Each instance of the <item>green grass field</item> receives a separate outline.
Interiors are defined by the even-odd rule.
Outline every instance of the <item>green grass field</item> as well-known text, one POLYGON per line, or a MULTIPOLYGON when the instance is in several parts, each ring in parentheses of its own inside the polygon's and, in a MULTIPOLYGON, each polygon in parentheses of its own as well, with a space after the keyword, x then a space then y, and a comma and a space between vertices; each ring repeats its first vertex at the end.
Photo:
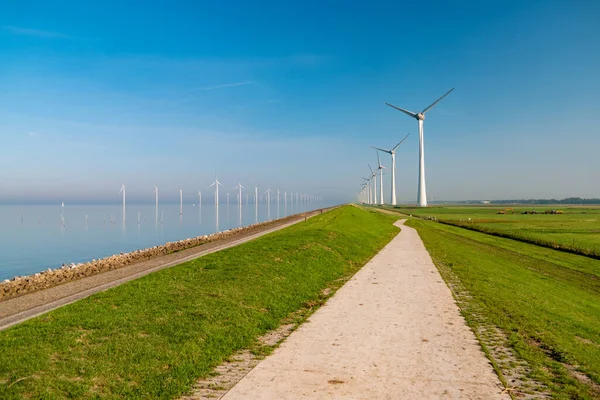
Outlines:
POLYGON ((344 206, 245 244, 158 272, 82 300, 0 332, 0 398, 59 398, 158 399, 175 398, 188 391, 196 380, 211 373, 212 369, 236 351, 254 346, 257 337, 274 328, 297 310, 324 301, 323 289, 339 287, 399 232, 392 224, 398 218, 350 206, 344 206))
POLYGON ((438 207, 416 208, 401 207, 394 209, 403 213, 423 217, 434 217, 439 220, 461 225, 468 225, 472 228, 491 233, 495 233, 550 247, 559 248, 600 258, 600 207, 547 206, 541 207, 514 207, 515 214, 502 215, 497 213, 507 207, 491 206, 482 207, 472 206, 457 206, 455 207, 438 207), (543 214, 544 210, 563 210, 563 215, 543 214), (522 215, 521 211, 530 211, 535 209, 539 213, 534 215, 522 215))
MULTIPOLYGON (((436 265, 448 283, 457 282, 467 293, 459 302, 464 315, 471 326, 483 318, 487 324, 500 328, 508 338, 505 344, 513 349, 521 360, 525 360, 532 368, 530 378, 547 385, 554 398, 565 399, 587 399, 600 398, 598 387, 600 383, 600 261, 589 258, 439 223, 412 218, 407 224, 417 229, 436 265), (589 378, 576 379, 573 371, 578 371, 589 378)), ((476 209, 472 214, 460 210, 428 209, 418 211, 423 216, 434 215, 441 219, 443 214, 459 218, 468 215, 489 219, 489 210, 476 209)), ((583 223, 579 214, 552 217, 567 217, 571 224, 583 223)), ((546 221, 521 220, 519 214, 517 226, 525 226, 531 222, 543 226, 546 221)), ((495 218, 508 217, 500 214, 495 218)), ((507 230, 511 223, 505 223, 507 230)))

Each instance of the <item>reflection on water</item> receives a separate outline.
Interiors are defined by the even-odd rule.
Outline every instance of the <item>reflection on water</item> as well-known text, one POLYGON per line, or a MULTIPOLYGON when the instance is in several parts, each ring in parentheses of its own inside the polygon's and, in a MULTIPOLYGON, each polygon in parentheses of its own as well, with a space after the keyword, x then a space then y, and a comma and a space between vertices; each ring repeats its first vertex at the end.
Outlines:
MULTIPOLYGON (((57 268, 64 264, 84 262, 120 253, 162 244, 168 242, 212 233, 271 219, 270 204, 254 204, 247 198, 245 203, 228 204, 226 210, 220 210, 212 204, 185 205, 171 204, 160 205, 160 216, 158 205, 128 205, 124 209, 121 204, 109 206, 87 205, 0 206, 0 279, 9 279, 18 275, 26 275, 50 268, 57 268), (127 212, 135 217, 128 219, 127 212)), ((299 203, 285 203, 283 216, 301 212, 299 203)), ((325 207, 321 205, 310 205, 310 209, 325 207)))

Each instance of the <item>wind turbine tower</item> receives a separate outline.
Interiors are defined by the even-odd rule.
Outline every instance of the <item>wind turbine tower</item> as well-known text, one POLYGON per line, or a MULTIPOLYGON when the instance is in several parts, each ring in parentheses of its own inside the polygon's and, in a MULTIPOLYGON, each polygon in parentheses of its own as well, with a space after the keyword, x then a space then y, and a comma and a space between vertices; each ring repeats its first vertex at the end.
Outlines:
POLYGON ((222 185, 218 180, 218 178, 215 178, 215 182, 212 183, 209 187, 215 186, 215 206, 218 210, 219 200, 219 185, 222 186, 222 185))
POLYGON ((271 190, 272 189, 268 188, 267 189, 265 192, 266 196, 267 195, 266 199, 267 203, 267 211, 268 213, 267 220, 270 220, 270 196, 271 190))
POLYGON ((424 148, 423 125, 426 113, 436 105, 440 101, 454 90, 456 88, 452 88, 446 93, 418 114, 401 108, 385 102, 385 104, 397 110, 402 112, 411 117, 417 119, 419 132, 419 174, 418 195, 417 202, 419 207, 427 207, 427 202, 425 178, 424 155, 424 148))
POLYGON ((123 207, 125 210, 126 204, 126 186, 123 182, 120 190, 119 193, 120 195, 122 192, 122 199, 123 207))
POLYGON ((259 222, 257 221, 258 219, 258 188, 260 185, 260 184, 254 186, 255 198, 255 222, 259 222))
POLYGON ((370 166, 370 164, 368 164, 369 168, 371 172, 371 179, 373 182, 372 189, 373 187, 373 199, 372 197, 373 203, 371 204, 377 204, 377 183, 376 174, 372 169, 370 166))
POLYGON ((380 148, 372 146, 371 147, 377 150, 390 154, 392 159, 391 180, 391 204, 396 206, 396 180, 395 176, 396 170, 396 150, 401 144, 410 134, 408 134, 395 146, 390 150, 380 148))
POLYGON ((123 182, 120 190, 119 193, 122 193, 123 199, 123 206, 122 204, 123 210, 123 223, 125 222, 126 216, 126 186, 123 182))
POLYGON ((154 185, 154 189, 155 199, 156 210, 158 210, 158 189, 157 185, 154 185))
POLYGON ((238 183, 238 185, 233 189, 236 190, 237 188, 238 192, 238 198, 240 209, 242 206, 242 190, 244 187, 240 184, 242 183, 238 183))
POLYGON ((383 169, 387 169, 381 164, 380 159, 378 152, 376 152, 377 154, 378 167, 377 168, 379 172, 380 178, 380 187, 379 204, 382 205, 384 204, 383 193, 383 169))

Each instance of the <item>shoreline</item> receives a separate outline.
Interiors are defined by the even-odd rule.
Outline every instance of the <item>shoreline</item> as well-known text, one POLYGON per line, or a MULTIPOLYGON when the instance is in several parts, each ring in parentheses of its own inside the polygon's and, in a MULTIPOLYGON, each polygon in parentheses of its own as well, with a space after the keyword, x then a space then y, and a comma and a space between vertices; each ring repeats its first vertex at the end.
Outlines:
POLYGON ((24 276, 18 276, 0 282, 0 303, 5 301, 65 284, 71 282, 141 263, 184 251, 197 248, 213 242, 224 240, 256 231, 293 220, 334 208, 336 206, 290 215, 283 218, 271 220, 200 236, 183 239, 125 253, 115 254, 83 263, 64 265, 55 269, 48 268, 44 271, 24 276))

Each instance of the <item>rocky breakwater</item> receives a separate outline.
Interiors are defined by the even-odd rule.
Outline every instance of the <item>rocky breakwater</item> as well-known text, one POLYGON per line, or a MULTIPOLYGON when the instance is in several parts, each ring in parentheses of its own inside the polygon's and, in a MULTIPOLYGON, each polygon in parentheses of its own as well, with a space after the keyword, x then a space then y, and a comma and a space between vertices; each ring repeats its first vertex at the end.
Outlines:
POLYGON ((295 215, 282 219, 254 224, 244 227, 224 231, 208 235, 185 239, 127 253, 122 253, 84 263, 64 265, 56 269, 48 269, 42 272, 27 276, 20 277, 18 276, 10 280, 6 280, 0 283, 0 301, 62 284, 67 282, 124 267, 129 265, 194 247, 210 242, 226 238, 240 233, 254 230, 261 227, 294 219, 295 215))

